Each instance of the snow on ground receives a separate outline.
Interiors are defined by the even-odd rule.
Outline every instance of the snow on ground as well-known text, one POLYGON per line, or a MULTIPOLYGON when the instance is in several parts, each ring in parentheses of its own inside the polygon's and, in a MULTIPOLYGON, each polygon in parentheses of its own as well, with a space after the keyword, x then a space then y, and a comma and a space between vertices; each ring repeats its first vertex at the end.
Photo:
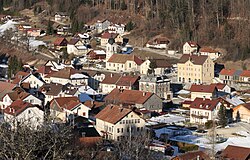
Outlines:
POLYGON ((11 29, 15 29, 15 24, 19 24, 18 23, 11 20, 7 21, 5 24, 1 25, 0 26, 0 35, 2 35, 6 30, 11 29))
POLYGON ((42 41, 37 40, 33 39, 30 39, 29 42, 30 48, 36 48, 41 45, 47 46, 46 43, 45 43, 42 41))
POLYGON ((149 119, 147 124, 145 125, 152 125, 152 121, 154 123, 165 123, 170 124, 174 123, 183 122, 185 121, 185 117, 174 115, 167 114, 165 115, 159 116, 157 117, 153 117, 149 119))

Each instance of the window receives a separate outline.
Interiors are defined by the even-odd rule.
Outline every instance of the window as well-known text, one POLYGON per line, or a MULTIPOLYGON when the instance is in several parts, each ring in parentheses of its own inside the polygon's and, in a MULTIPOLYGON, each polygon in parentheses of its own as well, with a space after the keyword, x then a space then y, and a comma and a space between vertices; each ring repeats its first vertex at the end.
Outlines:
POLYGON ((120 129, 118 127, 117 129, 117 133, 120 133, 120 129))
POLYGON ((121 133, 123 133, 123 128, 121 128, 121 133))
POLYGON ((140 127, 137 127, 137 132, 139 132, 140 131, 140 127))
POLYGON ((129 63, 129 68, 131 68, 131 63, 129 63))

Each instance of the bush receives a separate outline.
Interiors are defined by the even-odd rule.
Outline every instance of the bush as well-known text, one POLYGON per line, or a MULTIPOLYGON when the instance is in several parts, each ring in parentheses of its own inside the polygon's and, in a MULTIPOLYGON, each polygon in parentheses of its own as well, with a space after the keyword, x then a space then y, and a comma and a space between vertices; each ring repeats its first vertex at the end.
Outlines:
POLYGON ((213 126, 213 121, 212 120, 208 120, 205 124, 205 128, 208 129, 212 128, 213 126))

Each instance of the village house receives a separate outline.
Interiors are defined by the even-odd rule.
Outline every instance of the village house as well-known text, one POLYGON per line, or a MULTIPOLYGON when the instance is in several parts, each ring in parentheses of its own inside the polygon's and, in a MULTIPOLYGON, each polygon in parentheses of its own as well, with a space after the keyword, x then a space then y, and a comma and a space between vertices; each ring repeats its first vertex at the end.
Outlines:
POLYGON ((26 92, 20 91, 14 91, 12 92, 6 93, 3 97, 0 102, 1 102, 1 106, 3 110, 4 109, 8 106, 12 104, 11 103, 17 100, 21 100, 25 102, 31 103, 33 105, 37 105, 42 106, 42 100, 41 100, 33 95, 26 92))
POLYGON ((220 57, 221 53, 216 50, 213 49, 209 47, 203 47, 199 49, 199 53, 202 55, 207 55, 208 56, 214 61, 218 59, 220 57))
POLYGON ((158 38, 154 38, 153 40, 148 41, 148 43, 146 45, 147 48, 151 48, 162 49, 166 49, 168 48, 168 44, 171 42, 167 39, 169 38, 163 37, 156 37, 158 38))
POLYGON ((65 22, 63 23, 68 22, 70 21, 69 15, 67 13, 63 12, 56 12, 54 16, 55 21, 60 22, 65 22))
POLYGON ((214 63, 208 56, 202 55, 196 55, 184 54, 181 58, 177 64, 178 70, 178 81, 182 83, 195 83, 199 84, 206 83, 211 83, 214 77, 214 63))
POLYGON ((40 87, 39 92, 40 90, 42 94, 43 93, 45 96, 44 104, 46 104, 52 100, 53 99, 59 97, 63 97, 65 96, 63 90, 63 85, 61 84, 54 83, 50 83, 48 84, 44 84, 44 85, 40 87))
POLYGON ((243 70, 239 76, 239 83, 243 86, 249 86, 250 84, 250 70, 243 70))
POLYGON ((97 33, 100 33, 108 29, 108 28, 111 24, 111 22, 106 19, 100 21, 98 20, 95 24, 95 28, 97 33))
POLYGON ((120 34, 124 34, 125 30, 125 25, 123 24, 112 24, 108 27, 108 31, 109 33, 120 34))
POLYGON ((55 38, 57 39, 53 42, 54 46, 55 49, 59 50, 63 48, 66 48, 68 43, 69 42, 65 39, 67 38, 61 37, 57 37, 59 38, 55 38))
POLYGON ((23 78, 19 81, 19 84, 24 83, 28 83, 31 89, 32 88, 37 89, 41 87, 45 82, 44 83, 43 79, 37 77, 31 73, 29 74, 23 78))
POLYGON ((79 39, 75 38, 73 38, 68 42, 67 47, 67 53, 69 54, 73 54, 77 56, 81 56, 87 53, 88 51, 87 47, 83 44, 85 43, 79 39))
POLYGON ((55 30, 57 35, 66 36, 71 35, 70 30, 70 26, 68 25, 64 25, 56 23, 54 23, 53 26, 54 30, 55 30))
POLYGON ((245 103, 247 104, 241 104, 237 106, 234 108, 233 109, 233 116, 234 120, 238 121, 242 121, 245 122, 250 123, 250 103, 245 103))
POLYGON ((45 35, 47 33, 43 30, 38 28, 29 28, 31 29, 27 29, 27 35, 30 37, 40 37, 45 35))
POLYGON ((56 72, 58 70, 53 70, 51 66, 42 66, 40 67, 34 72, 37 73, 41 76, 42 79, 44 79, 44 77, 53 72, 56 72))
POLYGON ((77 97, 59 97, 52 99, 52 101, 50 103, 50 114, 52 118, 56 120, 57 119, 63 121, 61 122, 65 122, 68 120, 68 116, 71 115, 80 116, 88 118, 89 116, 89 110, 91 109, 81 103, 77 97))
POLYGON ((58 63, 54 61, 48 60, 44 65, 44 66, 49 67, 51 67, 52 70, 55 71, 61 70, 65 68, 65 67, 69 67, 73 68, 73 66, 71 65, 66 65, 62 63, 58 63))
POLYGON ((229 94, 231 93, 231 87, 226 84, 220 83, 213 83, 210 85, 215 85, 218 90, 218 92, 223 92, 229 94))
POLYGON ((217 85, 199 85, 193 84, 190 89, 191 95, 191 100, 194 100, 196 98, 205 98, 209 99, 213 98, 217 98, 218 94, 217 95, 218 90, 216 86, 217 85))
POLYGON ((147 110, 159 112, 162 111, 162 99, 154 93, 136 90, 132 90, 120 89, 116 88, 112 90, 104 99, 107 104, 113 104, 130 105, 130 106, 132 105, 139 109, 147 109, 147 110))
POLYGON ((109 59, 106 64, 106 69, 110 70, 126 72, 135 72, 140 70, 140 66, 143 62, 143 60, 138 57, 134 55, 120 54, 113 54, 109 59))
POLYGON ((83 104, 89 108, 91 109, 89 113, 90 118, 92 116, 94 116, 100 112, 103 108, 105 103, 104 102, 100 102, 92 100, 87 100, 89 101, 85 101, 83 104))
POLYGON ((103 50, 91 50, 86 54, 89 60, 105 60, 106 58, 106 52, 103 50))
POLYGON ((222 69, 219 74, 219 79, 223 81, 224 84, 228 84, 229 86, 233 85, 239 81, 240 77, 240 75, 242 72, 241 70, 227 69, 222 69))
POLYGON ((89 86, 95 90, 101 89, 100 88, 100 82, 102 82, 107 74, 107 73, 94 70, 89 70, 83 69, 85 70, 81 70, 82 72, 83 73, 88 76, 89 76, 88 83, 89 86))
POLYGON ((203 151, 199 150, 200 151, 193 151, 178 155, 179 156, 176 156, 170 160, 212 160, 208 154, 203 151))
POLYGON ((96 117, 96 128, 100 135, 107 139, 119 141, 123 139, 124 137, 133 136, 143 136, 145 131, 145 120, 143 119, 136 113, 130 109, 124 108, 118 106, 112 105, 108 105, 94 117, 96 117), (116 116, 111 116, 114 115, 116 116))
POLYGON ((16 124, 17 126, 17 122, 21 124, 25 124, 29 126, 30 127, 35 128, 43 124, 44 120, 44 113, 39 106, 33 105, 29 103, 22 100, 17 100, 13 102, 8 107, 3 110, 4 112, 4 118, 5 122, 8 122, 13 128, 16 124))
POLYGON ((141 64, 140 69, 140 74, 145 75, 149 74, 148 73, 148 71, 150 68, 151 70, 150 65, 152 62, 154 67, 154 74, 157 75, 163 75, 167 73, 169 69, 173 66, 169 63, 169 61, 165 59, 148 59, 146 60, 141 64))
POLYGON ((114 39, 116 43, 122 43, 123 41, 123 39, 121 35, 117 34, 113 34, 108 32, 104 32, 101 37, 101 46, 106 46, 108 42, 109 39, 112 38, 114 39))
POLYGON ((105 78, 103 80, 102 82, 101 80, 100 87, 99 91, 103 94, 107 94, 111 92, 115 87, 116 89, 116 82, 120 79, 121 75, 119 74, 113 73, 112 73, 105 75, 105 78))
POLYGON ((59 72, 54 72, 45 76, 45 82, 50 83, 58 83, 64 85, 68 83, 72 84, 73 85, 80 85, 78 86, 84 85, 88 85, 88 79, 89 77, 82 73, 72 68, 68 67, 67 67, 63 69, 58 71, 59 72))
POLYGON ((236 160, 249 160, 250 158, 250 147, 245 147, 230 145, 229 145, 221 152, 220 156, 222 157, 220 157, 221 159, 236 160))
POLYGON ((167 100, 171 100, 172 98, 172 92, 170 90, 170 79, 167 78, 169 77, 163 76, 145 75, 146 76, 142 76, 139 82, 139 90, 141 91, 150 92, 154 93, 160 97, 167 100))
POLYGON ((190 54, 197 53, 199 48, 199 46, 196 42, 188 41, 190 42, 186 42, 183 46, 183 54, 190 54))
POLYGON ((190 105, 190 121, 191 123, 204 124, 209 120, 213 120, 217 117, 217 113, 221 104, 218 99, 212 99, 214 100, 203 98, 196 98, 190 105))

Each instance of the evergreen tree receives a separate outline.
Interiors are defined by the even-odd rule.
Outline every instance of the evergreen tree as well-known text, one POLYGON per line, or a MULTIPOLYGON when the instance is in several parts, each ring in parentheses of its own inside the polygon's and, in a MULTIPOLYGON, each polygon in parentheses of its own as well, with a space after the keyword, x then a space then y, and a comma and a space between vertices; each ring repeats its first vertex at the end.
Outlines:
POLYGON ((127 31, 130 31, 134 29, 135 25, 132 21, 129 21, 126 25, 126 27, 125 27, 127 31))
POLYGON ((52 35, 54 32, 54 31, 51 20, 49 20, 47 27, 47 33, 48 35, 52 35))
POLYGON ((74 19, 73 19, 71 27, 71 32, 74 34, 78 32, 79 30, 79 24, 78 20, 74 19))
POLYGON ((8 61, 8 78, 13 78, 11 77, 19 71, 22 70, 22 66, 23 66, 22 60, 17 58, 17 56, 13 56, 15 57, 10 57, 8 61))
POLYGON ((154 74, 155 72, 155 68, 157 67, 156 62, 155 60, 151 60, 150 63, 148 71, 148 74, 154 74))
POLYGON ((225 127, 226 126, 228 121, 227 122, 226 109, 223 105, 221 105, 218 112, 218 117, 219 123, 218 121, 219 125, 222 125, 220 126, 225 127))
POLYGON ((121 4, 121 10, 127 10, 127 4, 126 6, 125 0, 123 0, 121 4))
POLYGON ((0 14, 3 10, 3 4, 4 6, 3 1, 3 0, 0 0, 0 14))

